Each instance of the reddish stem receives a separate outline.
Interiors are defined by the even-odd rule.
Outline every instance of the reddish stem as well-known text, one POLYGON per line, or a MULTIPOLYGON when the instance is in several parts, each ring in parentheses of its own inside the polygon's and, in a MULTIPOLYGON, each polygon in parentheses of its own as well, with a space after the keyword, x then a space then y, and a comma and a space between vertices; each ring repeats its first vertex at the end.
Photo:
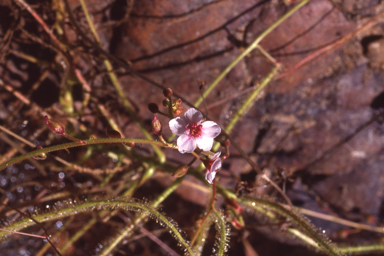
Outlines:
POLYGON ((191 240, 190 244, 193 246, 194 243, 203 226, 203 225, 207 218, 210 214, 213 209, 214 211, 214 205, 216 193, 216 179, 213 180, 212 191, 212 197, 211 202, 209 208, 202 221, 200 226, 199 227, 196 231, 192 239, 191 240))

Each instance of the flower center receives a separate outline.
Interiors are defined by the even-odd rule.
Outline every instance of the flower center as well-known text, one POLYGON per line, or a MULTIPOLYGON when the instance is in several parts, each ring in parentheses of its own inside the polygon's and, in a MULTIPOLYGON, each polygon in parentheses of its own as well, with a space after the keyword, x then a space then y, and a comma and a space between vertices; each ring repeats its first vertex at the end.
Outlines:
POLYGON ((189 135, 193 137, 199 137, 201 135, 202 129, 202 125, 195 123, 189 123, 187 126, 188 131, 189 129, 189 135))

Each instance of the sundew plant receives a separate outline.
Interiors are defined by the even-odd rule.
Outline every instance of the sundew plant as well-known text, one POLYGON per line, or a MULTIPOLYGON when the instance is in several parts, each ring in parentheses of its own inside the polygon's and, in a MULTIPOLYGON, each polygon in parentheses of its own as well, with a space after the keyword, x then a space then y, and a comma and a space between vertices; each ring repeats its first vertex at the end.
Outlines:
MULTIPOLYGON (((244 8, 232 1, 191 1, 183 15, 177 13, 164 1, 73 1, 65 0, 39 1, 11 0, 0 3, 1 64, 0 71, 0 173, 1 255, 258 255, 384 255, 383 227, 379 216, 338 214, 341 210, 316 194, 305 182, 305 171, 280 165, 267 154, 262 157, 257 151, 267 130, 258 126, 264 120, 272 120, 268 111, 258 115, 263 107, 260 102, 279 78, 300 82, 292 75, 325 53, 331 53, 339 47, 374 25, 380 14, 367 21, 357 30, 311 52, 294 66, 286 66, 268 46, 269 36, 291 19, 315 10, 317 4, 329 4, 334 1, 244 1, 244 8), (232 9, 234 15, 219 29, 212 29, 203 36, 196 30, 190 42, 177 41, 176 45, 151 53, 146 47, 162 44, 144 38, 149 28, 155 35, 164 22, 168 41, 176 40, 200 21, 198 14, 218 20, 222 17, 214 11, 232 9), (223 36, 232 47, 213 53, 198 48, 208 44, 222 50, 222 39, 208 43, 204 40, 219 31, 231 34, 223 36), (299 189, 312 198, 315 206, 304 208, 291 192, 299 189), (260 30, 249 38, 247 32, 260 17, 264 17, 260 30), (194 21, 177 33, 172 30, 174 25, 190 19, 194 21), (203 61, 224 56, 224 60, 215 61, 214 68, 206 68, 203 61), (126 54, 116 42, 125 42, 123 49, 137 46, 137 52, 126 54), (248 65, 249 74, 240 73, 241 65, 248 65), (265 64, 259 74, 254 76, 260 62, 265 64), (184 57, 195 52, 199 52, 191 61, 184 57), (188 48, 196 42, 201 43, 196 49, 188 48), (162 70, 172 70, 162 77, 162 70), (239 33, 245 33, 242 42, 239 33), (240 87, 245 82, 248 88, 240 87)), ((297 134, 305 128, 292 125, 288 134, 275 133, 281 140, 265 147, 283 148, 289 134, 297 134)), ((292 31, 297 40, 323 22, 323 18, 303 32, 292 31)), ((312 146, 323 139, 310 137, 312 146)), ((281 120, 301 119, 290 114, 281 120)), ((378 119, 382 114, 380 108, 373 117, 378 119)), ((287 107, 275 104, 277 109, 287 107)), ((290 162, 288 152, 284 157, 290 162)), ((277 150, 274 155, 285 153, 277 150)), ((309 122, 306 127, 315 125, 309 122)))

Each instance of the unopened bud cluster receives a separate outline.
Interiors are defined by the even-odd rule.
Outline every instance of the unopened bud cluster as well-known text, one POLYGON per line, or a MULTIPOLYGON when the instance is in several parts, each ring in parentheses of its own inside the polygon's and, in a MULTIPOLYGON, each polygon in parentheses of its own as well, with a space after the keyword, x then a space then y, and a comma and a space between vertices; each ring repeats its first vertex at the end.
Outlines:
POLYGON ((151 113, 156 114, 158 113, 173 118, 173 115, 180 115, 183 111, 181 103, 182 103, 181 99, 172 100, 173 92, 170 88, 166 88, 163 90, 163 94, 165 98, 162 102, 163 106, 168 109, 168 113, 164 113, 160 111, 158 105, 155 103, 150 103, 148 104, 148 108, 151 113))

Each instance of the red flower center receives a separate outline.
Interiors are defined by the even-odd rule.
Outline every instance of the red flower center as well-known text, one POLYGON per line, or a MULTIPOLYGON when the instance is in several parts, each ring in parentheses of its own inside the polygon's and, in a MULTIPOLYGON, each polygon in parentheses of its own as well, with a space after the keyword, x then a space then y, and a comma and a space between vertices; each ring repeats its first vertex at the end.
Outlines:
POLYGON ((202 129, 202 125, 195 123, 189 123, 187 126, 188 131, 189 129, 189 135, 195 137, 199 137, 201 135, 202 129))

